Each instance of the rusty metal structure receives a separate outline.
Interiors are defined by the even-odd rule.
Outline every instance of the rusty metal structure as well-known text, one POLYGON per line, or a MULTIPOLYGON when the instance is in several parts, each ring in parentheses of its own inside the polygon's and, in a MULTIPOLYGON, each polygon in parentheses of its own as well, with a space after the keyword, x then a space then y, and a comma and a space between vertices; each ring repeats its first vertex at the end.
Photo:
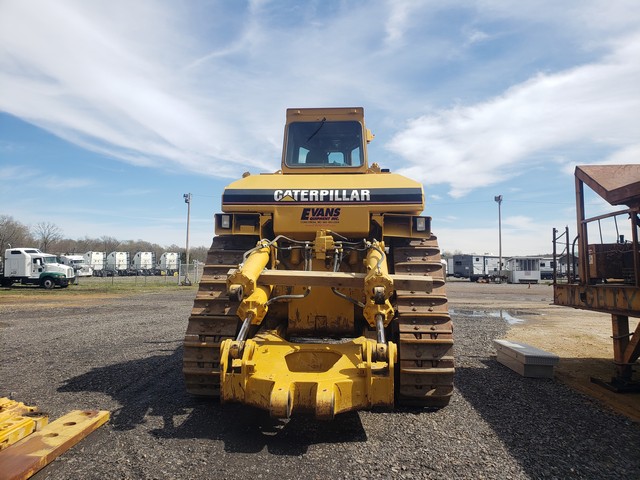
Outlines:
POLYGON ((573 242, 569 242, 568 229, 560 235, 554 228, 554 304, 610 314, 612 321, 612 333, 614 356, 614 374, 610 382, 591 379, 617 392, 640 391, 640 384, 633 376, 633 368, 640 355, 640 322, 635 330, 631 333, 629 317, 640 317, 640 251, 638 238, 640 225, 640 164, 623 165, 599 165, 577 166, 575 170, 575 184, 577 227, 577 236, 573 242), (605 214, 588 217, 585 210, 585 185, 613 207, 625 207, 605 214), (604 242, 602 226, 604 220, 615 228, 615 242, 604 242), (560 276, 558 268, 563 258, 570 259, 577 258, 577 272, 572 261, 567 261, 566 282, 560 276), (631 239, 619 234, 626 222, 629 228, 631 239), (589 235, 591 227, 592 238, 599 236, 599 242, 592 241, 589 235), (558 248, 564 241, 565 250, 558 253, 558 248))

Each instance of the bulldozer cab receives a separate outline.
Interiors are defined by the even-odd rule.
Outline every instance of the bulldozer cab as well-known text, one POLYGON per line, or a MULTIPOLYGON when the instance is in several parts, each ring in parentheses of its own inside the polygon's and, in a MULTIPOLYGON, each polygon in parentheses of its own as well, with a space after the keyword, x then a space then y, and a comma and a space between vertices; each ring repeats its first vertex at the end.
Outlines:
POLYGON ((319 109, 288 109, 285 129, 282 168, 283 173, 362 173, 367 171, 367 162, 366 145, 374 136, 364 127, 364 114, 362 108, 335 108, 319 109))

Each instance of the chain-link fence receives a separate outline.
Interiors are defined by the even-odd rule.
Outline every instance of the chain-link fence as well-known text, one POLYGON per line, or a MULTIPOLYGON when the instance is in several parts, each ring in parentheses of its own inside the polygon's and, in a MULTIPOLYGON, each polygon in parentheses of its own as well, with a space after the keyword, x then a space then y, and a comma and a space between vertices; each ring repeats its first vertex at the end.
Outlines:
POLYGON ((194 285, 199 283, 203 273, 204 264, 199 263, 187 265, 182 263, 178 271, 159 272, 151 271, 132 271, 127 274, 119 274, 116 272, 106 270, 88 277, 82 276, 76 277, 75 283, 79 285, 85 284, 126 285, 124 284, 141 285, 158 285, 162 284, 187 285, 194 285))
POLYGON ((178 283, 187 285, 199 283, 203 273, 204 263, 197 263, 195 264, 181 264, 178 277, 178 283))

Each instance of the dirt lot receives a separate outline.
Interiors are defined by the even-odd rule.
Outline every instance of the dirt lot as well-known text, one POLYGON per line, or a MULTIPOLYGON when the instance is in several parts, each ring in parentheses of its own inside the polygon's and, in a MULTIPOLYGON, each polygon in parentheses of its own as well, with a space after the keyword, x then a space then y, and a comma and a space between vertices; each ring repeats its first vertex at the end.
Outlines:
MULTIPOLYGON (((332 423, 297 417, 287 420, 272 419, 263 412, 243 406, 190 397, 185 391, 181 375, 182 340, 196 289, 188 287, 129 291, 89 288, 88 283, 48 292, 36 288, 27 292, 0 290, 0 396, 8 395, 49 412, 54 419, 77 407, 110 410, 110 421, 36 475, 34 479, 81 479, 250 478, 276 479, 373 478, 485 479, 592 478, 605 479, 640 478, 640 425, 557 381, 576 377, 576 385, 588 385, 591 364, 596 364, 611 365, 608 317, 551 306, 551 287, 451 283, 448 288, 456 339, 455 393, 448 407, 435 411, 400 408, 393 411, 365 411, 339 415, 332 423), (523 378, 495 361, 492 340, 496 338, 518 339, 562 356, 555 380, 523 378)), ((638 398, 630 401, 627 413, 639 413, 638 398)))
MULTIPOLYGON (((537 285, 483 284, 464 282, 448 282, 448 292, 452 309, 471 309, 479 315, 501 315, 512 323, 506 336, 508 340, 523 342, 558 355, 561 359, 555 370, 556 378, 573 388, 600 401, 609 407, 640 423, 640 394, 616 394, 590 381, 591 377, 609 381, 613 373, 613 353, 611 316, 606 314, 551 305, 553 301, 553 287, 549 285, 537 285)), ((637 319, 631 319, 630 331, 636 329, 637 319)))

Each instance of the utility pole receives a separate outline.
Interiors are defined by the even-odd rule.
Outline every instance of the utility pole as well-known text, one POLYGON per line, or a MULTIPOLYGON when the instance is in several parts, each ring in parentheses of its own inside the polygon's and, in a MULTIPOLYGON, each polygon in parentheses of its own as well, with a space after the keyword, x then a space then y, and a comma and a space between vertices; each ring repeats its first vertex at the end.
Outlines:
POLYGON ((501 230, 501 211, 502 195, 494 196, 494 200, 498 203, 499 235, 499 280, 501 284, 502 278, 502 253, 501 230))
POLYGON ((187 205, 187 219, 186 242, 186 269, 185 276, 183 284, 188 286, 192 284, 189 278, 189 243, 190 221, 190 212, 191 196, 191 192, 183 195, 184 200, 187 205))

